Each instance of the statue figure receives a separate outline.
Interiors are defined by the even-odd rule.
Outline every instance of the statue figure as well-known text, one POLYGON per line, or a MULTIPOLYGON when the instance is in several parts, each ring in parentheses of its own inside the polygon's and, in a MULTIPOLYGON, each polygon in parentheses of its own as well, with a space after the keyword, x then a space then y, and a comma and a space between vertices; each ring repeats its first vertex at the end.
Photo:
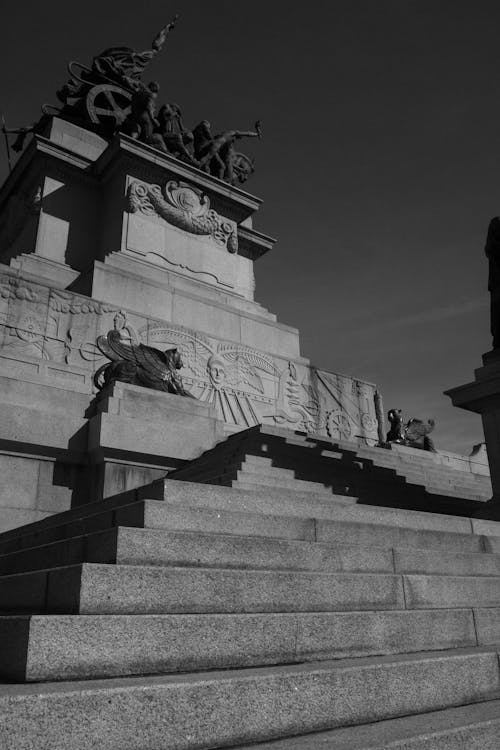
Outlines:
POLYGON ((386 439, 386 443, 395 443, 409 447, 417 448, 432 452, 436 452, 433 441, 429 436, 435 425, 435 420, 429 419, 426 424, 423 420, 415 418, 409 419, 407 423, 403 425, 402 409, 391 409, 388 413, 388 419, 392 427, 387 434, 386 439))
POLYGON ((490 293, 490 319, 491 333, 493 338, 492 345, 493 349, 500 349, 500 217, 495 217, 490 222, 488 229, 485 251, 489 262, 489 270, 488 289, 490 293))
POLYGON ((415 418, 411 418, 407 423, 404 430, 405 444, 410 447, 419 448, 432 452, 436 452, 433 442, 429 435, 435 427, 435 422, 433 419, 429 419, 426 424, 423 420, 415 418))
POLYGON ((194 140, 192 132, 185 129, 182 120, 181 110, 177 104, 164 104, 160 109, 157 116, 157 125, 155 131, 149 141, 150 145, 171 154, 181 160, 194 166, 198 166, 198 161, 194 158, 193 147, 194 140))
POLYGON ((104 77, 130 89, 137 90, 141 87, 141 77, 146 67, 161 50, 168 34, 175 26, 178 16, 177 14, 173 20, 160 31, 152 42, 152 49, 142 52, 137 52, 133 49, 128 47, 116 47, 108 48, 93 59, 91 71, 98 77, 104 77))
MULTIPOLYGON (((61 115, 71 120, 81 121, 92 126, 106 137, 112 136, 123 123, 130 111, 131 99, 135 98, 135 108, 140 110, 148 88, 142 81, 142 76, 146 67, 162 48, 168 34, 175 26, 177 15, 173 21, 162 29, 153 40, 151 49, 140 53, 129 47, 116 47, 108 48, 93 58, 91 68, 74 61, 68 64, 70 79, 55 93, 62 104, 61 115)), ((46 106, 51 110, 57 109, 49 105, 43 105, 42 110, 47 114, 54 114, 45 110, 46 106)))
POLYGON ((150 82, 146 87, 143 83, 132 96, 130 113, 123 123, 122 130, 133 138, 138 139, 148 144, 150 143, 155 129, 159 125, 156 115, 156 103, 160 87, 157 82, 150 82))
POLYGON ((386 436, 386 442, 397 442, 401 443, 403 440, 403 426, 402 409, 391 409, 388 413, 388 419, 391 426, 389 431, 386 436))
POLYGON ((163 352, 155 348, 140 344, 129 344, 123 340, 119 330, 110 330, 106 336, 98 336, 97 345, 101 352, 111 360, 99 368, 94 375, 94 384, 100 390, 107 385, 115 381, 125 382, 179 395, 194 398, 184 387, 180 376, 177 371, 183 367, 181 356, 176 348, 168 349, 163 352))
POLYGON ((214 176, 233 184, 244 182, 253 170, 253 164, 245 157, 248 164, 245 168, 241 162, 240 155, 234 150, 234 143, 238 140, 245 137, 262 137, 262 133, 260 121, 255 122, 255 131, 239 131, 235 130, 225 131, 213 136, 211 132, 211 125, 207 120, 203 120, 193 130, 195 156, 199 163, 200 168, 214 176))

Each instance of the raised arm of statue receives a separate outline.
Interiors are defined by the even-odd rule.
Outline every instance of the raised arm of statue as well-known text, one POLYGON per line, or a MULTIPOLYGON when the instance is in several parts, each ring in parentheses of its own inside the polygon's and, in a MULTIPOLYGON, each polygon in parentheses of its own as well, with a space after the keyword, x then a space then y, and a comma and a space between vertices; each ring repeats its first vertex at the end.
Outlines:
POLYGON ((238 139, 246 137, 258 137, 260 140, 262 137, 262 131, 261 122, 259 119, 255 124, 255 131, 232 131, 234 138, 238 139))
POLYGON ((172 21, 162 28, 155 38, 152 43, 152 48, 155 52, 159 52, 162 48, 166 40, 167 35, 173 30, 177 21, 179 17, 179 14, 176 14, 172 21))

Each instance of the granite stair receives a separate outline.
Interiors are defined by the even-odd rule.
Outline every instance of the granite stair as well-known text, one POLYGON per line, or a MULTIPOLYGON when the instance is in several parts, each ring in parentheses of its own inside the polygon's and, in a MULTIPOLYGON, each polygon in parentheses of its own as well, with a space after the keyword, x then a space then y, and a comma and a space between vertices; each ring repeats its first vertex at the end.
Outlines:
POLYGON ((408 455, 380 447, 372 447, 351 442, 329 442, 322 438, 273 427, 259 425, 219 444, 196 459, 169 473, 172 479, 214 484, 247 490, 276 488, 357 498, 364 503, 470 516, 491 497, 491 483, 489 477, 436 464, 432 454, 420 450, 408 455))
POLYGON ((390 739, 395 748, 488 748, 500 745, 500 675, 498 653, 500 641, 500 522, 371 505, 330 493, 266 485, 245 489, 166 478, 100 502, 82 506, 0 535, 0 745, 8 750, 42 749, 187 750, 218 748, 322 748, 382 750, 390 739))

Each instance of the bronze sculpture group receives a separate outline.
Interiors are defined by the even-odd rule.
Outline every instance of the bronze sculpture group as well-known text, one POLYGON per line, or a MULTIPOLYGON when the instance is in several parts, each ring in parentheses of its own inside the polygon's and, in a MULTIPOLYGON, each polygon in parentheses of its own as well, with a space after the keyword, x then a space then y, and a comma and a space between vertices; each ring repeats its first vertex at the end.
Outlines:
MULTIPOLYGON (((153 40, 150 50, 138 52, 128 47, 109 47, 94 58, 90 67, 74 62, 68 63, 70 78, 56 93, 62 106, 58 108, 48 105, 41 107, 45 115, 56 114, 95 130, 106 137, 111 137, 121 131, 151 147, 156 148, 233 185, 245 182, 254 169, 253 160, 235 149, 236 142, 243 138, 262 138, 260 121, 256 122, 253 130, 227 130, 213 134, 209 121, 203 120, 192 130, 185 127, 179 106, 174 103, 165 103, 158 107, 159 84, 153 81, 147 84, 141 79, 146 67, 161 50, 169 33, 175 26, 176 18, 162 29, 153 40)), ((43 120, 31 127, 12 130, 3 129, 5 133, 18 134, 14 148, 21 151, 27 133, 38 130, 43 120)))

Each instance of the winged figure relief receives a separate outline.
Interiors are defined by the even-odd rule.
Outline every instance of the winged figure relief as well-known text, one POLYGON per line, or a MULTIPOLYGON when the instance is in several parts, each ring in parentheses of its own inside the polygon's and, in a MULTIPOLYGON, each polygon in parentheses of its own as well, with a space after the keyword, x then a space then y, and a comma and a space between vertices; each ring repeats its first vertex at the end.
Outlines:
POLYGON ((142 344, 128 343, 122 336, 120 330, 110 330, 108 334, 97 338, 97 345, 99 349, 110 361, 101 366, 94 375, 94 383, 99 390, 115 381, 119 381, 142 386, 183 396, 193 397, 184 387, 180 376, 177 371, 182 368, 183 364, 179 351, 175 348, 170 348, 164 351, 142 344))
POLYGON ((237 344, 211 342, 200 334, 176 326, 160 326, 149 330, 149 338, 157 344, 176 346, 182 357, 186 372, 185 378, 196 391, 199 400, 213 404, 219 417, 228 423, 249 426, 260 423, 262 419, 256 411, 256 402, 272 403, 273 398, 266 395, 266 389, 263 377, 265 373, 274 380, 280 375, 272 358, 249 347, 237 344))

